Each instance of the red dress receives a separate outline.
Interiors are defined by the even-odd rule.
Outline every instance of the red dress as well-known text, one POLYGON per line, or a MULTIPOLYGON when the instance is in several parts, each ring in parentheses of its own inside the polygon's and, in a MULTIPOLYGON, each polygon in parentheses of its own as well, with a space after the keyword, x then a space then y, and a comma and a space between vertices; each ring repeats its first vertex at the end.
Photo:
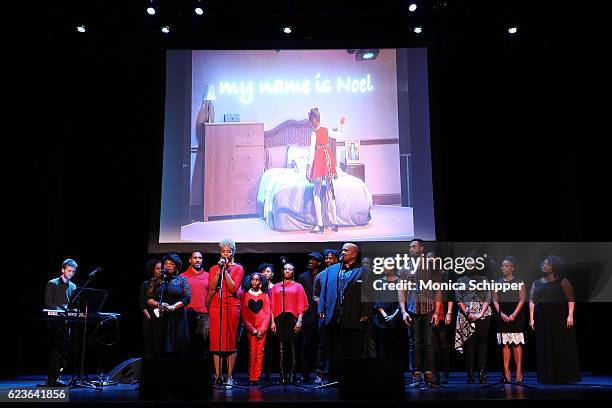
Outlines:
POLYGON ((210 352, 236 352, 236 335, 240 317, 240 300, 237 295, 237 292, 240 287, 244 275, 244 271, 242 265, 231 263, 229 266, 229 273, 235 285, 234 292, 230 291, 227 281, 224 277, 223 284, 222 300, 219 299, 219 290, 210 286, 211 279, 219 272, 219 265, 214 265, 209 272, 209 291, 215 291, 209 307, 210 335, 210 352))
POLYGON ((325 179, 337 178, 336 169, 336 163, 335 154, 330 147, 329 140, 329 132, 327 128, 324 127, 320 127, 315 130, 316 138, 314 156, 311 170, 310 179, 314 181, 322 181, 325 179))

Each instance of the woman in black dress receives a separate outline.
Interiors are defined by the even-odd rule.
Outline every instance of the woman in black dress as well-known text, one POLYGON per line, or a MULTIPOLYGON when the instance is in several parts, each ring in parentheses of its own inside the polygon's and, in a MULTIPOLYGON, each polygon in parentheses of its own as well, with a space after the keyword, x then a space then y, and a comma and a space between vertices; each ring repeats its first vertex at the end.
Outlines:
POLYGON ((516 366, 516 372, 515 379, 517 383, 522 383, 522 346, 525 342, 524 336, 525 316, 523 310, 526 297, 526 292, 524 282, 513 275, 517 269, 517 261, 513 256, 509 256, 503 259, 501 267, 502 277, 497 280, 500 283, 518 284, 518 289, 514 290, 500 291, 497 290, 493 292, 493 304, 498 314, 498 331, 497 336, 498 344, 503 345, 504 378, 504 382, 508 384, 511 380, 510 365, 511 354, 513 355, 516 366))
POLYGON ((402 335, 405 331, 402 320, 402 316, 397 298, 397 290, 391 290, 382 285, 389 283, 399 283, 399 279, 394 267, 384 269, 384 276, 380 281, 379 290, 376 290, 376 301, 374 304, 374 317, 373 321, 375 328, 375 333, 377 353, 378 357, 394 357, 399 358, 401 349, 400 347, 402 335))
POLYGON ((157 259, 152 259, 147 262, 146 267, 147 272, 150 276, 150 280, 147 280, 142 283, 140 292, 139 301, 140 308, 143 314, 143 319, 142 324, 145 349, 144 357, 148 358, 152 357, 152 342, 153 336, 152 332, 155 319, 153 312, 154 308, 147 303, 147 290, 150 284, 151 280, 160 281, 161 277, 161 269, 162 271, 161 261, 157 259))
POLYGON ((180 258, 175 254, 167 254, 162 258, 163 266, 163 273, 162 280, 152 280, 147 291, 147 304, 153 308, 153 312, 157 319, 153 325, 153 356, 182 356, 187 354, 189 350, 189 332, 185 307, 191 300, 191 293, 187 278, 177 275, 182 265, 180 258))
POLYGON ((580 376, 576 337, 574 326, 574 297, 572 285, 566 278, 559 277, 557 273, 562 264, 561 259, 553 255, 549 255, 541 264, 541 271, 545 276, 533 282, 530 297, 530 327, 535 330, 536 338, 538 379, 539 383, 568 383, 580 381, 580 376))

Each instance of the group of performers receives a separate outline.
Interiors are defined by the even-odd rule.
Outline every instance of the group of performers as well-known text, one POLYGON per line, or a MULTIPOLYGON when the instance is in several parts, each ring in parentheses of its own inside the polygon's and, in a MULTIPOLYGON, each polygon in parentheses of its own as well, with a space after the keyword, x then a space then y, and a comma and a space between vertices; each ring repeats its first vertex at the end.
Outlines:
MULTIPOLYGON (((574 297, 571 282, 557 275, 562 261, 554 256, 547 256, 540 265, 542 276, 533 282, 528 296, 524 284, 511 291, 470 290, 444 291, 423 288, 406 291, 374 291, 372 298, 363 298, 375 281, 394 282, 401 280, 448 282, 454 272, 429 269, 423 266, 401 270, 386 268, 383 276, 372 273, 370 258, 361 258, 357 244, 343 244, 341 251, 330 250, 308 253, 308 270, 297 276, 294 264, 283 260, 282 278, 275 284, 273 264, 262 263, 256 272, 246 275, 242 266, 235 261, 236 247, 232 240, 224 240, 219 245, 221 258, 208 272, 203 269, 203 253, 194 251, 189 258, 189 265, 183 273, 181 258, 175 254, 167 254, 160 260, 151 260, 147 266, 151 278, 142 284, 140 294, 146 357, 177 356, 212 356, 216 384, 230 388, 236 383, 233 374, 239 340, 246 336, 249 352, 248 365, 249 385, 258 385, 263 371, 269 381, 272 355, 280 357, 280 383, 310 382, 310 372, 315 371, 314 384, 340 380, 341 357, 400 357, 404 349, 410 349, 408 366, 416 382, 433 386, 448 382, 451 348, 465 354, 467 383, 486 383, 487 340, 492 318, 497 320, 497 337, 504 363, 504 381, 511 382, 510 362, 513 357, 516 367, 515 382, 522 382, 522 355, 527 323, 535 331, 538 379, 542 383, 568 383, 580 380, 574 322, 574 297)), ((62 264, 62 275, 46 284, 46 307, 65 308, 75 287, 70 281, 76 270, 76 262, 69 259, 62 264)), ((525 283, 517 276, 518 264, 514 257, 508 256, 502 261, 500 283, 525 283)), ((409 250, 412 257, 435 257, 435 253, 426 253, 423 241, 417 239, 410 242, 409 250)), ((50 357, 50 370, 47 382, 52 385, 58 382, 58 354, 56 346, 50 357)), ((476 268, 470 268, 456 281, 467 283, 487 280, 476 268)))

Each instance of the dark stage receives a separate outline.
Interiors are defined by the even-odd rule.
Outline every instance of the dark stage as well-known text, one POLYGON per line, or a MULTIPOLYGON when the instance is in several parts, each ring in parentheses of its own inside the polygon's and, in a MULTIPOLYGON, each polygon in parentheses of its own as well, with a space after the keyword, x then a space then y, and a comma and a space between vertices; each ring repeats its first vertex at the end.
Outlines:
MULTIPOLYGON (((8 161, 6 200, 17 208, 4 213, 18 227, 8 229, 5 257, 5 292, 16 300, 1 298, 7 310, 1 324, 11 346, 0 349, 0 392, 42 384, 47 364, 46 324, 41 318, 46 282, 59 276, 63 259, 74 258, 80 265, 73 282, 81 287, 94 267, 104 267, 91 286, 109 291, 103 311, 121 314, 120 324, 102 327, 88 345, 84 371, 98 375, 143 352, 142 312, 138 297, 142 282, 151 278, 144 264, 170 251, 179 253, 184 263, 193 250, 203 251, 203 268, 208 271, 218 260, 217 242, 160 242, 160 224, 165 187, 169 203, 190 203, 190 171, 195 172, 199 142, 192 141, 190 111, 165 114, 172 98, 191 105, 191 85, 168 86, 167 50, 268 51, 277 59, 296 50, 341 50, 344 56, 361 49, 424 49, 427 103, 411 106, 399 86, 391 99, 406 107, 387 121, 375 111, 379 99, 362 102, 347 123, 353 134, 364 131, 363 155, 370 151, 372 163, 358 168, 369 178, 386 161, 385 150, 393 146, 393 160, 408 156, 429 161, 425 167, 413 162, 414 169, 426 169, 427 181, 411 180, 398 160, 396 190, 373 191, 381 206, 407 199, 409 187, 417 196, 424 184, 431 188, 431 210, 437 242, 481 242, 554 243, 589 245, 609 241, 609 201, 603 198, 610 158, 596 118, 607 118, 588 106, 587 89, 603 89, 597 79, 601 65, 592 61, 608 48, 589 50, 595 36, 581 39, 581 30, 597 12, 587 8, 562 6, 552 1, 421 0, 415 13, 406 11, 408 2, 248 0, 211 0, 201 21, 193 14, 192 1, 164 1, 155 18, 143 11, 149 1, 74 1, 21 3, 8 16, 19 29, 11 40, 7 102, 17 114, 9 114, 17 131, 5 133, 20 146, 5 150, 8 161), (175 169, 181 178, 164 181, 166 128, 174 121, 187 128, 177 140, 175 169), (430 149, 421 155, 407 134, 426 134, 430 149), (399 134, 403 123, 420 123, 415 118, 428 118, 427 124, 399 134), (398 132, 370 128, 397 121, 398 132), (159 27, 168 24, 172 31, 163 34, 159 27), (294 29, 290 36, 282 30, 288 24, 294 29)), ((406 388, 402 400, 356 399, 351 401, 368 405, 467 403, 480 406, 521 401, 599 401, 612 399, 612 371, 608 331, 612 297, 602 291, 596 301, 586 295, 577 301, 574 318, 582 382, 570 385, 538 385, 535 332, 525 325, 526 344, 524 354, 525 384, 534 388, 465 385, 464 359, 452 355, 449 386, 433 389, 406 388)), ((302 231, 309 239, 294 246, 300 236, 270 244, 265 234, 256 242, 239 241, 244 213, 235 212, 211 226, 231 222, 237 243, 236 261, 250 274, 263 262, 279 265, 281 255, 296 263, 296 273, 306 272, 307 253, 331 247, 339 249, 344 242, 334 242, 331 227, 321 236, 302 231)), ((246 405, 252 401, 280 405, 344 403, 337 389, 311 390, 277 387, 261 390, 254 388, 215 391, 208 403, 246 405)), ((100 390, 70 389, 71 403, 141 403, 136 385, 112 385, 100 390)), ((283 111, 266 122, 267 133, 286 119, 307 120, 308 101, 289 114, 286 101, 260 107, 261 95, 253 106, 270 115, 283 111)), ((492 328, 488 340, 488 382, 500 378, 501 356, 492 328)), ((237 103, 223 109, 220 83, 234 78, 219 78, 216 123, 224 122, 224 115, 250 112, 237 103)), ((516 275, 539 277, 538 262, 549 253, 542 250, 523 264, 516 275)), ((239 384, 246 385, 247 345, 243 341, 236 367, 239 384)), ((169 212, 180 225, 191 225, 189 204, 169 212)), ((586 270, 606 272, 610 261, 576 265, 575 276, 586 270)), ((328 103, 346 109, 362 91, 328 103)), ((251 65, 230 60, 220 72, 237 65, 250 75, 251 65)), ((593 295, 596 282, 610 286, 607 276, 582 288, 593 295)), ((363 241, 376 252, 383 241, 363 241)), ((391 76, 414 69, 400 64, 391 76)), ((247 225, 267 225, 258 216, 247 225)), ((262 76, 273 65, 260 65, 262 76)), ((179 67, 191 69, 194 59, 179 67)), ((408 242, 401 241, 402 251, 408 251, 408 242)), ((369 184, 376 188, 386 177, 369 184)), ((278 367, 276 349, 272 367, 278 367)), ((250 185, 243 190, 255 194, 250 185)))
MULTIPOLYGON (((527 400, 540 401, 562 401, 579 400, 589 403, 612 398, 612 377, 583 374, 581 383, 560 385, 544 385, 536 383, 535 372, 525 372, 523 383, 531 388, 508 385, 492 386, 466 385, 464 373, 451 373, 448 384, 444 388, 426 389, 420 386, 409 386, 410 378, 406 378, 405 392, 403 399, 396 399, 340 398, 338 390, 334 388, 315 390, 305 390, 291 386, 281 386, 260 390, 254 386, 247 389, 215 390, 208 403, 212 405, 222 404, 229 405, 243 405, 249 402, 270 403, 276 406, 303 404, 315 404, 337 405, 338 403, 365 404, 369 405, 414 404, 424 405, 453 403, 490 404, 493 399, 496 404, 503 402, 515 402, 527 400)), ((93 403, 150 403, 154 401, 140 401, 137 385, 119 384, 105 387, 101 390, 74 388, 69 391, 70 402, 86 404, 93 403)), ((44 382, 44 378, 36 376, 22 376, 14 380, 0 382, 0 391, 4 395, 11 389, 35 386, 44 382)), ((491 371, 489 385, 502 375, 491 371)), ((246 384, 246 377, 238 374, 237 378, 240 384, 246 384)), ((202 402, 192 401, 201 406, 202 402)))

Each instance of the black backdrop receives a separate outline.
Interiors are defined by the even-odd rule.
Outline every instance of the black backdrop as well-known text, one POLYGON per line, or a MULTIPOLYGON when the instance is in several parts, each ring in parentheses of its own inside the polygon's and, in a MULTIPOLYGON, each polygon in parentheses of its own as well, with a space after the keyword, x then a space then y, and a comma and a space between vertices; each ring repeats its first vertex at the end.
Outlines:
MULTIPOLYGON (((178 45, 127 32, 80 36, 67 29, 54 29, 53 15, 21 15, 31 32, 15 34, 14 48, 5 51, 13 69, 8 77, 11 110, 9 139, 20 141, 18 148, 5 148, 5 155, 11 164, 5 198, 17 207, 15 213, 5 212, 6 221, 17 225, 11 229, 9 253, 5 255, 8 291, 19 295, 4 318, 15 347, 3 350, 3 374, 43 372, 46 358, 41 323, 34 321, 42 304, 45 282, 58 274, 61 261, 69 256, 78 260, 81 266, 75 282, 83 283, 87 271, 100 264, 106 269, 95 284, 112 291, 106 309, 122 313, 121 342, 106 351, 100 364, 104 370, 140 352, 140 318, 136 303, 138 287, 144 276, 149 228, 159 195, 163 109, 163 47, 178 45)), ((437 233, 441 241, 597 241, 610 236, 601 224, 608 219, 602 197, 604 156, 590 118, 583 116, 582 91, 589 83, 589 74, 583 69, 589 58, 583 44, 566 32, 553 31, 553 18, 547 19, 536 9, 514 38, 506 35, 502 21, 487 14, 470 15, 472 26, 464 20, 440 19, 434 23, 422 43, 386 27, 383 20, 364 32, 350 20, 346 30, 339 29, 318 41, 316 36, 299 44, 324 48, 353 43, 393 46, 429 45, 432 145, 437 233)), ((604 346, 598 321, 589 317, 608 314, 610 304, 587 304, 577 307, 577 321, 583 369, 609 370, 598 356, 604 346)), ((190 42, 188 48, 249 48, 247 31, 235 33, 228 42, 190 42)), ((250 271, 263 261, 276 261, 276 256, 239 254, 238 258, 250 271)), ((268 48, 292 47, 297 44, 270 38, 268 48)), ((287 254, 303 266, 304 255, 287 254)), ((500 365, 497 357, 491 364, 500 365)))

